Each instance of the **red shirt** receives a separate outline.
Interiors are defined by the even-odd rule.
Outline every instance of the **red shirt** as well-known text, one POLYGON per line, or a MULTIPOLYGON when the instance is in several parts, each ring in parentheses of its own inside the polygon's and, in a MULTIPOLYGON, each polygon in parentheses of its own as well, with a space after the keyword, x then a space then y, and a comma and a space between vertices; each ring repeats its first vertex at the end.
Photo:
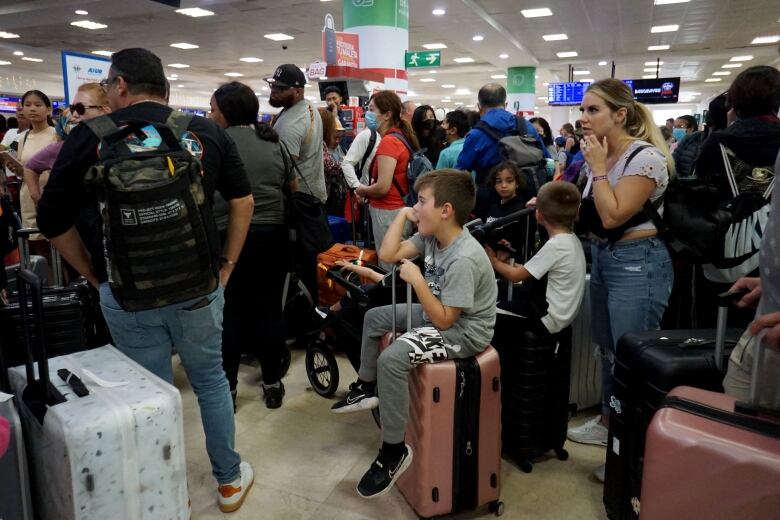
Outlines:
POLYGON ((402 133, 399 129, 393 128, 386 133, 381 140, 374 160, 371 167, 371 177, 372 183, 376 182, 378 175, 378 163, 377 158, 380 156, 386 156, 394 158, 397 162, 395 167, 394 176, 395 182, 391 182, 390 188, 383 198, 372 198, 370 202, 371 207, 394 210, 404 207, 405 203, 403 197, 408 191, 407 169, 410 158, 410 152, 402 141, 392 134, 393 132, 402 133), (396 182, 402 187, 404 193, 399 193, 396 182))

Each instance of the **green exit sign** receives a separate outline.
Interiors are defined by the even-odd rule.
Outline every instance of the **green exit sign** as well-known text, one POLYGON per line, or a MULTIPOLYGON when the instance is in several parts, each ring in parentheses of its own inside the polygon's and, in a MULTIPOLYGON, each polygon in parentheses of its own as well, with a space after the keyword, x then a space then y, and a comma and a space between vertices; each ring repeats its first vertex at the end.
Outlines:
POLYGON ((441 51, 437 50, 433 50, 431 51, 407 51, 405 61, 407 69, 421 67, 437 67, 441 66, 441 51))

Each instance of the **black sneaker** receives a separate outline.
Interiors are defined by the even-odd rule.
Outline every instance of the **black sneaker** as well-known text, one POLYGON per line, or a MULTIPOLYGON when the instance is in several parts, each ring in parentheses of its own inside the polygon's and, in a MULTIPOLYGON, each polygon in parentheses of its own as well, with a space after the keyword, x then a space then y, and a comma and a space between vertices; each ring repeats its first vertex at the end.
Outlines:
POLYGON ((270 386, 262 385, 265 403, 267 408, 272 409, 280 408, 285 394, 285 389, 281 379, 276 386, 270 386))
POLYGON ((315 313, 322 321, 326 321, 328 318, 330 314, 330 310, 329 306, 319 306, 314 308, 315 312, 315 313))
POLYGON ((357 492, 361 497, 370 499, 380 496, 388 492, 397 480, 410 465, 413 457, 412 449, 409 445, 405 445, 405 450, 400 459, 394 460, 387 460, 380 449, 379 454, 369 469, 361 479, 357 487, 357 492))
POLYGON ((369 410, 378 407, 379 401, 375 391, 375 385, 366 383, 351 383, 349 393, 340 401, 332 405, 331 410, 336 413, 343 413, 354 412, 364 410, 369 410))
POLYGON ((233 410, 234 414, 236 413, 237 409, 236 403, 237 395, 237 389, 232 389, 234 390, 230 390, 233 406, 233 410))

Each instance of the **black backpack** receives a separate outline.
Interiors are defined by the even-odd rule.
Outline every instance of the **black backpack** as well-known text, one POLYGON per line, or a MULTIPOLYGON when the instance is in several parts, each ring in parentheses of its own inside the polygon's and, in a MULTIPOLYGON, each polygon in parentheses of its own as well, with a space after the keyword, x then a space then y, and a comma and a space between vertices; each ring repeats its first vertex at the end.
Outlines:
POLYGON ((193 117, 174 110, 164 124, 136 121, 123 122, 119 128, 108 115, 85 121, 86 126, 101 140, 100 161, 90 169, 85 179, 88 188, 95 191, 101 206, 110 286, 115 297, 125 311, 137 311, 158 308, 208 295, 218 287, 220 245, 215 222, 202 183, 203 169, 200 160, 188 151, 186 142, 180 140, 193 117))
POLYGON ((411 207, 415 205, 417 201, 417 195, 414 189, 414 185, 417 179, 429 172, 433 170, 433 166, 425 154, 426 149, 422 148, 415 152, 404 135, 398 132, 392 132, 388 134, 397 138, 402 142, 409 152, 410 156, 407 166, 407 173, 408 191, 404 192, 400 184, 394 175, 392 179, 393 185, 405 201, 406 206, 411 207))

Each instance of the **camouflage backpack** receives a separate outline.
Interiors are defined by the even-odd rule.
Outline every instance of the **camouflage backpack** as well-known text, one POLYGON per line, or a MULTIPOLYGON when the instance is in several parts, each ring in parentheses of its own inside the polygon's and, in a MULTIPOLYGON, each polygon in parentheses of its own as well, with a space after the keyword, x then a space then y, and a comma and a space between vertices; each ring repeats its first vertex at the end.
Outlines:
POLYGON ((191 153, 186 142, 180 138, 186 132, 192 116, 173 110, 165 124, 136 121, 123 122, 119 128, 108 115, 84 122, 101 141, 98 163, 91 168, 85 180, 89 189, 94 189, 100 203, 103 220, 105 250, 112 292, 119 303, 127 312, 157 308, 207 295, 219 286, 219 240, 210 205, 206 198, 201 179, 203 172, 200 160, 191 153))

